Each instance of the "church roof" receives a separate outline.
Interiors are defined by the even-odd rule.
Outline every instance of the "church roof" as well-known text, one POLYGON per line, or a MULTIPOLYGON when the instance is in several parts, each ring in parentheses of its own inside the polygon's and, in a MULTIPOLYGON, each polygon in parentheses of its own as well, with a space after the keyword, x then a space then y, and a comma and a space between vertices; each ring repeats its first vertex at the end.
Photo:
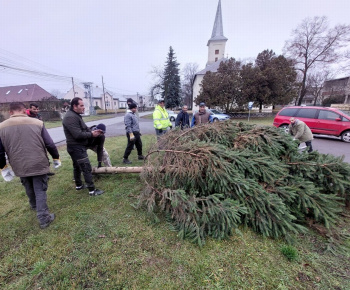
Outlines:
POLYGON ((206 67, 206 68, 196 73, 196 75, 206 75, 204 74, 208 71, 213 72, 217 72, 217 71, 219 67, 221 62, 223 61, 227 61, 229 59, 225 58, 222 58, 213 63, 207 66, 206 67))
POLYGON ((217 41, 228 40, 223 34, 223 24, 222 19, 221 4, 221 0, 219 0, 215 19, 212 33, 211 37, 208 42, 208 44, 212 41, 217 41))

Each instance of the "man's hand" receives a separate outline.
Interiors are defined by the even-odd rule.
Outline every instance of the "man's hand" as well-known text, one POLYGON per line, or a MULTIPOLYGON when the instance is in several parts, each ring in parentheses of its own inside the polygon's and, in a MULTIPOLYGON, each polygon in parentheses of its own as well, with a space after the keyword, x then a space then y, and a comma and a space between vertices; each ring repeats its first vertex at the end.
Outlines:
POLYGON ((172 126, 169 126, 170 130, 172 129, 172 126))
POLYGON ((129 133, 130 139, 130 141, 132 141, 136 138, 135 137, 133 133, 129 133))
POLYGON ((164 131, 161 129, 159 129, 159 133, 162 133, 164 131))
POLYGON ((15 176, 15 175, 11 168, 10 168, 6 165, 1 171, 1 172, 3 179, 7 182, 12 181, 15 176))
POLYGON ((103 135, 103 131, 101 129, 98 129, 94 130, 91 132, 93 137, 97 137, 101 135, 102 133, 103 135))
POLYGON ((53 159, 54 170, 55 169, 56 169, 60 167, 61 166, 61 162, 60 159, 53 159))

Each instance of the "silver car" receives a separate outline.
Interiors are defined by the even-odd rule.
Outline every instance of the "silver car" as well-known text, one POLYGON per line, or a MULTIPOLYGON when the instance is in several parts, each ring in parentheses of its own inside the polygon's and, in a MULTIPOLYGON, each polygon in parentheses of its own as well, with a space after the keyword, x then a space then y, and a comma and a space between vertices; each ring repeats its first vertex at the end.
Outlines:
POLYGON ((175 122, 176 118, 177 118, 177 114, 173 111, 167 110, 167 111, 169 118, 170 121, 175 122))
POLYGON ((213 122, 222 121, 224 121, 230 119, 230 116, 219 111, 215 109, 207 109, 211 114, 211 116, 213 120, 213 122))

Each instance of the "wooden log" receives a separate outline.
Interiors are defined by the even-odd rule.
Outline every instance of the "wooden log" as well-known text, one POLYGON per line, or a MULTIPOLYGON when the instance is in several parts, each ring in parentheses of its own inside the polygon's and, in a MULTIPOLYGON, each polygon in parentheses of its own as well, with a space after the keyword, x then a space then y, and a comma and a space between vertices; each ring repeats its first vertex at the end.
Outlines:
POLYGON ((92 173, 95 174, 108 174, 125 173, 141 173, 143 167, 104 167, 96 168, 98 167, 93 167, 92 169, 92 173))

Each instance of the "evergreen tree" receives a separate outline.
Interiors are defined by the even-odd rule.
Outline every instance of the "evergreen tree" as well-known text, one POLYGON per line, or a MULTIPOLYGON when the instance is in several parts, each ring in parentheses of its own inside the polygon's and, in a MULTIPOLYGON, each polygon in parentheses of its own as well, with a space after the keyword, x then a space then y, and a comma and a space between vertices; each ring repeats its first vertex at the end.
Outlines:
POLYGON ((242 104, 241 91, 242 83, 242 79, 240 75, 241 63, 233 58, 230 58, 229 60, 221 62, 217 72, 212 72, 208 71, 205 75, 202 82, 201 87, 202 87, 199 95, 195 100, 198 105, 201 102, 205 102, 208 107, 216 106, 227 112, 232 110, 233 107, 238 106, 242 104))
POLYGON ((162 96, 165 101, 165 107, 170 108, 177 107, 181 105, 181 98, 180 93, 181 85, 180 81, 179 68, 178 69, 179 64, 177 61, 173 48, 170 46, 168 55, 164 70, 162 86, 162 96))

